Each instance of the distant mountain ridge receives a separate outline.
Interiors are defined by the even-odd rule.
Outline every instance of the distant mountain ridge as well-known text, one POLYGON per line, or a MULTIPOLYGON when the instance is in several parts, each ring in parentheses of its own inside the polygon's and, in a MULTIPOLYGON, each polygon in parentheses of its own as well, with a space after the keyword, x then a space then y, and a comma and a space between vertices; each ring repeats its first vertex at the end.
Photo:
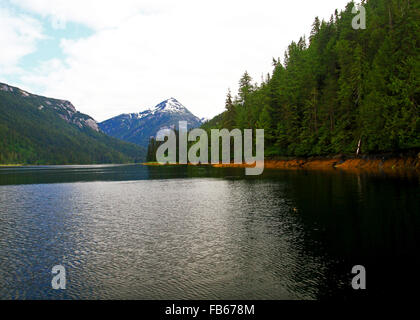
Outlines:
POLYGON ((125 141, 134 143, 147 148, 150 137, 155 137, 158 131, 163 128, 178 127, 178 121, 187 121, 189 128, 195 128, 201 126, 202 121, 192 113, 175 98, 170 98, 160 103, 153 108, 137 113, 123 114, 99 123, 99 128, 105 133, 111 136, 125 141))
POLYGON ((55 111, 59 117, 66 121, 67 123, 76 125, 80 128, 88 127, 97 132, 99 132, 99 128, 95 120, 89 116, 81 113, 77 111, 70 101, 51 98, 49 98, 29 93, 21 89, 2 83, 0 83, 0 91, 7 92, 14 94, 15 96, 19 96, 30 99, 35 102, 36 101, 39 105, 37 110, 42 111, 48 109, 55 111))
POLYGON ((78 112, 70 101, 50 98, 29 93, 23 90, 0 82, 0 163, 13 164, 83 164, 106 163, 123 163, 141 161, 145 158, 145 150, 138 146, 124 142, 108 136, 100 131, 97 122, 88 115, 78 112))

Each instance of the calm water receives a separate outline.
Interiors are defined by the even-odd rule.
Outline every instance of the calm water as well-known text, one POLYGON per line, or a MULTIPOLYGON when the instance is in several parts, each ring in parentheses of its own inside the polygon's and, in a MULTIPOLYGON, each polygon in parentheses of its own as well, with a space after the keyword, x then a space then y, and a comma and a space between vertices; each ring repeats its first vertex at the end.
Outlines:
POLYGON ((400 297, 411 294, 408 290, 417 288, 419 277, 420 184, 418 176, 393 178, 379 175, 348 174, 340 172, 268 171, 261 177, 247 178, 242 169, 215 169, 203 167, 85 166, 0 168, 0 298, 5 299, 341 299, 375 297, 400 297), (367 273, 367 290, 362 292, 351 289, 351 268, 358 264, 365 265, 367 273), (51 290, 51 268, 57 264, 65 265, 67 274, 67 290, 51 290))

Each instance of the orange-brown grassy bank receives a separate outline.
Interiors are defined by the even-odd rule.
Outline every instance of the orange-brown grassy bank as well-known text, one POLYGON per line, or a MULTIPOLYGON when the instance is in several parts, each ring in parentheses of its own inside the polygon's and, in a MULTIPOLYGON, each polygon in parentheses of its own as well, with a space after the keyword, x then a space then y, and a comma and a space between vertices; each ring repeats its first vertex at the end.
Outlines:
MULTIPOLYGON (((296 170, 301 169, 312 170, 325 170, 336 169, 348 171, 359 171, 380 172, 396 174, 400 172, 411 172, 416 174, 420 174, 420 154, 416 156, 402 157, 385 157, 377 156, 373 157, 347 158, 343 156, 338 156, 331 158, 311 158, 305 159, 265 160, 264 165, 265 169, 287 169, 296 170)), ((249 165, 245 163, 241 164, 214 164, 210 166, 218 168, 234 167, 239 168, 253 167, 255 165, 249 165)), ((144 163, 144 165, 153 166, 158 166, 162 165, 156 162, 152 162, 150 163, 144 163)), ((176 166, 180 164, 169 164, 168 165, 176 166)))
MULTIPOLYGON (((420 157, 407 157, 405 158, 373 159, 353 158, 346 159, 340 158, 320 158, 277 160, 265 160, 265 168, 270 169, 314 169, 318 170, 333 169, 337 169, 351 171, 366 171, 387 172, 392 173, 400 171, 412 171, 420 174, 420 157)), ((217 164, 213 167, 251 167, 250 165, 244 164, 217 164)))

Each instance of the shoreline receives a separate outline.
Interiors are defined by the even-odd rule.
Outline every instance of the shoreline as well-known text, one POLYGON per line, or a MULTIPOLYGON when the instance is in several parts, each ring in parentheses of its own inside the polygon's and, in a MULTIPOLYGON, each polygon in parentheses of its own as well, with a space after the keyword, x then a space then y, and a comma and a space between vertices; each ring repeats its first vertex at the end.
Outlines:
POLYGON ((0 168, 3 167, 21 167, 25 165, 21 164, 0 164, 0 168))
MULTIPOLYGON (((324 157, 304 158, 300 159, 296 158, 284 159, 266 159, 264 162, 264 169, 299 170, 333 170, 379 172, 389 173, 408 172, 412 172, 420 175, 420 153, 417 157, 413 156, 403 157, 390 156, 354 157, 337 156, 333 157, 324 157)), ((239 164, 232 163, 228 164, 200 164, 204 166, 211 166, 215 168, 242 168, 253 167, 256 165, 250 165, 245 163, 239 164)), ((152 163, 141 163, 147 166, 163 166, 160 163, 154 162, 152 163)), ((168 166, 177 166, 182 164, 177 163, 175 164, 165 164, 168 166)))
POLYGON ((111 166, 130 165, 136 165, 140 163, 106 163, 102 164, 92 163, 90 164, 0 164, 0 168, 17 167, 34 167, 61 166, 111 166))
MULTIPOLYGON (((355 157, 340 155, 327 157, 293 158, 266 159, 264 162, 264 169, 293 170, 331 170, 379 172, 389 173, 410 172, 420 175, 420 152, 419 154, 406 156, 384 155, 363 156, 355 157)), ((254 167, 255 163, 250 165, 245 163, 239 164, 232 163, 228 164, 204 164, 194 165, 189 163, 188 166, 210 166, 216 168, 245 168, 254 167)), ((178 163, 172 164, 167 164, 163 165, 157 162, 140 163, 140 165, 151 166, 180 166, 187 165, 178 163)), ((14 164, 0 164, 0 168, 22 167, 29 166, 44 166, 42 165, 14 164)), ((129 163, 133 165, 139 165, 137 164, 129 163)), ((90 164, 94 166, 99 164, 90 164)))
MULTIPOLYGON (((297 170, 301 169, 318 170, 332 169, 349 170, 383 171, 394 171, 402 170, 407 171, 407 170, 420 172, 420 161, 414 158, 396 158, 384 160, 376 159, 360 159, 360 158, 340 160, 341 159, 316 158, 318 159, 301 159, 279 160, 265 160, 265 169, 292 169, 297 170)), ((212 167, 222 168, 225 167, 236 167, 241 168, 252 167, 251 165, 245 164, 216 164, 212 167)))

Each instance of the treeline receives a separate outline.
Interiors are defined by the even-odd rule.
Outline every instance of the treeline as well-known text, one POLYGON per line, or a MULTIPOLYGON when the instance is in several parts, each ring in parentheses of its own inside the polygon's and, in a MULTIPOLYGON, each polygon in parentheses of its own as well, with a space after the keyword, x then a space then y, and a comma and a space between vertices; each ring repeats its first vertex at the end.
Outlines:
POLYGON ((420 1, 406 0, 371 0, 362 3, 366 10, 367 29, 354 30, 351 23, 356 14, 352 13, 353 3, 349 3, 343 12, 335 11, 328 22, 315 19, 309 39, 302 38, 297 42, 291 43, 282 62, 278 59, 273 59, 274 70, 259 84, 254 83, 247 72, 240 78, 238 94, 233 98, 229 91, 226 101, 226 111, 203 126, 205 129, 216 128, 256 128, 265 129, 266 156, 307 156, 355 153, 360 141, 362 153, 378 153, 420 147, 420 1))
MULTIPOLYGON (((157 162, 156 156, 158 148, 163 144, 164 144, 164 141, 157 141, 155 137, 150 137, 147 150, 146 157, 146 161, 149 162, 157 162)), ((177 129, 173 129, 176 139, 176 157, 177 163, 179 160, 179 132, 177 129)), ((187 147, 187 151, 189 148, 192 144, 192 142, 188 142, 187 147)), ((167 157, 168 153, 168 150, 166 150, 165 154, 167 157)), ((167 137, 166 136, 165 141, 167 141, 167 137)))
MULTIPOLYGON (((156 141, 154 137, 151 137, 149 141, 148 147, 146 155, 146 161, 149 162, 157 162, 156 155, 156 153, 159 147, 163 142, 156 141)), ((178 155, 178 152, 177 153, 178 155)))

